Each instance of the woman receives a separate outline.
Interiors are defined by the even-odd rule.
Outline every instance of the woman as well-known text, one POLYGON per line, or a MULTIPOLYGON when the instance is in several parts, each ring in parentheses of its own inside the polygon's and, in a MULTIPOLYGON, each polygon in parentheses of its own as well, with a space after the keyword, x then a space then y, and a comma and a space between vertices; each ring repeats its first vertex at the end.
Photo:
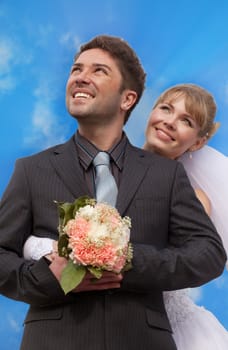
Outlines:
POLYGON ((143 148, 149 151, 154 152, 171 159, 176 159, 182 162, 190 180, 195 190, 197 196, 212 219, 222 237, 227 253, 228 251, 228 229, 226 224, 228 192, 227 178, 228 168, 228 158, 221 153, 210 147, 205 145, 219 127, 219 123, 214 122, 216 111, 216 105, 212 96, 208 91, 196 85, 190 84, 181 84, 170 88, 163 93, 156 101, 149 118, 145 133, 147 137, 143 148))
MULTIPOLYGON (((210 166, 214 161, 222 163, 222 167, 228 169, 227 158, 209 147, 204 145, 217 129, 218 124, 214 122, 216 107, 213 97, 205 90, 198 86, 190 84, 183 84, 168 89, 159 97, 152 110, 146 130, 146 141, 144 147, 147 151, 155 152, 172 159, 177 159, 183 162, 198 197, 205 209, 212 218, 222 236, 227 252, 228 250, 228 233, 224 223, 226 217, 225 212, 226 205, 224 198, 228 199, 228 187, 226 182, 220 191, 212 183, 217 185, 221 183, 221 179, 216 180, 216 176, 221 175, 215 171, 211 176, 209 172, 210 166), (219 204, 221 190, 223 192, 223 203, 219 204), (210 155, 208 164, 208 152, 212 154, 213 160, 210 155), (209 167, 205 172, 201 167, 209 167), (209 175, 212 179, 207 180, 209 175)), ((188 290, 178 290, 180 291, 164 292, 164 298, 167 312, 170 320, 178 350, 200 350, 204 348, 208 350, 226 350, 228 346, 228 333, 211 312, 194 304, 188 294, 188 290)), ((48 238, 39 238, 32 236, 27 241, 24 248, 24 254, 26 258, 38 259, 43 255, 50 253, 53 249, 53 241, 48 238)), ((224 171, 225 175, 228 171, 224 171)))
MULTIPOLYGON (((228 253, 228 229, 225 223, 227 215, 228 185, 227 186, 228 163, 227 157, 209 147, 204 145, 219 127, 214 121, 216 106, 212 96, 204 89, 198 86, 190 84, 181 84, 173 87, 165 91, 157 100, 150 115, 146 131, 146 141, 144 145, 144 149, 172 159, 177 159, 182 162, 199 199, 212 219, 222 237, 225 248, 228 253)), ((219 322, 212 313, 194 304, 188 294, 188 289, 170 292, 164 292, 164 298, 167 312, 170 320, 178 350, 197 350, 201 349, 214 350, 223 350, 228 349, 228 333, 219 322)))

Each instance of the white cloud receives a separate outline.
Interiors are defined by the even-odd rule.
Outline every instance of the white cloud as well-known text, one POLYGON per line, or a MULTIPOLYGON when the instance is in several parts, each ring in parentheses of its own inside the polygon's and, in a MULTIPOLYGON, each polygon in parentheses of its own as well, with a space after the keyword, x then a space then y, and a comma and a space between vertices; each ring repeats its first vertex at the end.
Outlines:
POLYGON ((59 40, 60 44, 70 49, 73 49, 78 50, 81 44, 82 43, 80 38, 76 35, 70 32, 67 32, 62 35, 59 40))
POLYGON ((33 92, 35 99, 33 108, 31 114, 30 123, 26 125, 24 133, 24 145, 38 151, 66 141, 67 137, 68 137, 71 125, 67 119, 66 123, 55 111, 55 107, 58 100, 63 98, 62 88, 57 78, 46 74, 40 77, 36 87, 33 92))
POLYGON ((31 146, 36 148, 43 149, 47 148, 56 144, 64 142, 66 138, 66 127, 61 126, 58 121, 58 117, 53 113, 52 108, 50 101, 46 101, 42 102, 43 101, 38 100, 34 106, 34 110, 32 116, 32 121, 31 125, 27 131, 27 135, 24 139, 25 146, 31 146))
POLYGON ((45 47, 50 44, 50 37, 53 33, 54 32, 54 28, 53 25, 49 24, 45 25, 39 25, 37 31, 37 38, 36 45, 41 47, 45 47))
POLYGON ((224 101, 227 105, 228 103, 228 80, 225 85, 224 91, 225 95, 225 97, 224 101))
POLYGON ((14 56, 13 51, 13 47, 10 41, 9 41, 5 39, 0 39, 0 75, 2 75, 6 74, 10 71, 11 67, 11 63, 13 59, 14 56))
POLYGON ((9 75, 6 76, 1 78, 0 76, 0 94, 1 92, 3 93, 14 89, 16 85, 15 80, 13 80, 13 78, 9 75))
POLYGON ((12 314, 8 313, 7 316, 7 320, 11 329, 15 332, 17 333, 21 332, 21 324, 16 320, 15 319, 12 314))
POLYGON ((32 60, 32 55, 27 53, 17 42, 7 37, 1 37, 0 40, 0 93, 4 93, 14 89, 18 83, 18 74, 13 71, 15 66, 23 66, 29 64, 32 60))
POLYGON ((224 289, 226 287, 227 289, 228 283, 228 275, 226 270, 224 273, 213 281, 213 284, 215 284, 216 288, 220 289, 224 289))
POLYGON ((189 295, 192 300, 196 303, 202 300, 203 296, 203 291, 202 287, 197 287, 199 288, 190 288, 189 291, 189 295))
POLYGON ((16 85, 16 79, 14 79, 11 75, 11 71, 13 67, 14 63, 14 55, 15 55, 14 51, 14 47, 11 41, 7 39, 0 38, 0 93, 4 93, 13 89, 16 85))
POLYGON ((144 142, 144 133, 147 123, 148 118, 153 104, 153 98, 154 94, 153 94, 151 89, 146 89, 139 103, 133 111, 124 129, 125 129, 126 132, 131 142, 139 147, 142 147, 144 142))
POLYGON ((41 78, 36 89, 34 91, 34 96, 38 99, 36 100, 45 101, 48 103, 58 98, 59 93, 58 90, 59 84, 57 83, 50 77, 47 79, 47 77, 43 78, 41 78))
POLYGON ((3 5, 4 4, 0 4, 0 17, 2 17, 6 16, 5 4, 3 5))

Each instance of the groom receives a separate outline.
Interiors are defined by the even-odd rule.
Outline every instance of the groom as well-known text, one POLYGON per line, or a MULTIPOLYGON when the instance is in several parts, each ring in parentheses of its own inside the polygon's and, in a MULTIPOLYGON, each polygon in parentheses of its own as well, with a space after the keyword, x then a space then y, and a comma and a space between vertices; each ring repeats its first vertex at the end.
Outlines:
POLYGON ((146 152, 131 145, 123 131, 123 127, 142 94, 144 87, 145 75, 137 56, 124 40, 109 36, 99 36, 82 46, 74 61, 66 88, 66 104, 69 112, 78 122, 78 130, 69 141, 33 156, 18 160, 15 171, 1 201, 0 214, 0 292, 7 297, 31 304, 26 318, 21 350, 59 349, 108 350, 176 350, 172 333, 164 307, 162 291, 198 286, 222 274, 226 258, 225 252, 217 232, 195 196, 181 164, 146 152), (96 284, 88 273, 81 284, 66 296, 60 287, 59 278, 67 260, 58 256, 50 263, 44 257, 37 261, 26 261, 22 256, 24 243, 29 235, 46 236, 57 239, 57 211, 53 200, 69 202, 82 195, 95 196, 93 159, 100 150, 108 152, 111 158, 111 167, 118 189, 117 208, 122 216, 127 215, 132 219, 131 240, 133 247, 133 268, 123 274, 106 273, 96 284))

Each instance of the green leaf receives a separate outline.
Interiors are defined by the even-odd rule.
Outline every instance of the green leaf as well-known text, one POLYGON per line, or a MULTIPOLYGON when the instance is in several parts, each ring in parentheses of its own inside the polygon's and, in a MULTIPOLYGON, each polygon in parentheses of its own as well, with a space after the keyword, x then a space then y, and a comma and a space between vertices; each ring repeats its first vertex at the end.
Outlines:
POLYGON ((75 264, 74 264, 72 260, 69 260, 68 263, 64 269, 63 269, 60 281, 60 284, 65 294, 66 294, 71 291, 79 285, 83 279, 86 273, 86 268, 83 266, 79 266, 75 264))
POLYGON ((87 205, 93 205, 95 204, 95 200, 87 196, 82 196, 78 198, 77 198, 73 204, 74 206, 73 214, 75 217, 76 212, 82 207, 83 207, 87 205))
POLYGON ((68 221, 74 218, 76 213, 80 208, 85 206, 89 204, 90 205, 95 205, 96 201, 93 199, 87 196, 82 196, 78 198, 72 203, 54 201, 57 205, 59 217, 59 227, 58 227, 60 235, 64 233, 63 230, 64 226, 66 225, 68 221))
POLYGON ((95 278, 99 279, 101 278, 103 273, 101 269, 99 268, 98 268, 91 266, 87 266, 87 268, 94 277, 95 275, 95 278))
POLYGON ((60 205, 59 206, 59 212, 61 222, 64 227, 67 223, 67 222, 73 218, 74 204, 72 203, 64 203, 60 205))
POLYGON ((59 256, 67 258, 69 258, 69 254, 70 254, 72 250, 69 247, 68 249, 69 238, 67 234, 63 234, 59 237, 58 244, 58 252, 59 256))
POLYGON ((132 269, 132 267, 133 267, 131 262, 127 262, 129 263, 126 263, 122 270, 123 272, 126 271, 130 271, 128 270, 132 269))

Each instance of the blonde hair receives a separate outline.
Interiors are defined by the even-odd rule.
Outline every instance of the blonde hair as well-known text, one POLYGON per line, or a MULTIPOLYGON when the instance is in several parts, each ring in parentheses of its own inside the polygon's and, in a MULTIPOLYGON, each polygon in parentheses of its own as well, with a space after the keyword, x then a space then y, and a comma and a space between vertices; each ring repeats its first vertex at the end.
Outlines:
POLYGON ((211 138, 219 127, 219 123, 214 121, 217 109, 215 101, 212 95, 205 89, 197 85, 191 84, 180 84, 172 87, 164 91, 159 97, 155 103, 153 109, 160 103, 169 102, 173 102, 181 97, 185 97, 185 106, 186 110, 195 120, 200 127, 199 136, 206 136, 207 139, 211 138))

